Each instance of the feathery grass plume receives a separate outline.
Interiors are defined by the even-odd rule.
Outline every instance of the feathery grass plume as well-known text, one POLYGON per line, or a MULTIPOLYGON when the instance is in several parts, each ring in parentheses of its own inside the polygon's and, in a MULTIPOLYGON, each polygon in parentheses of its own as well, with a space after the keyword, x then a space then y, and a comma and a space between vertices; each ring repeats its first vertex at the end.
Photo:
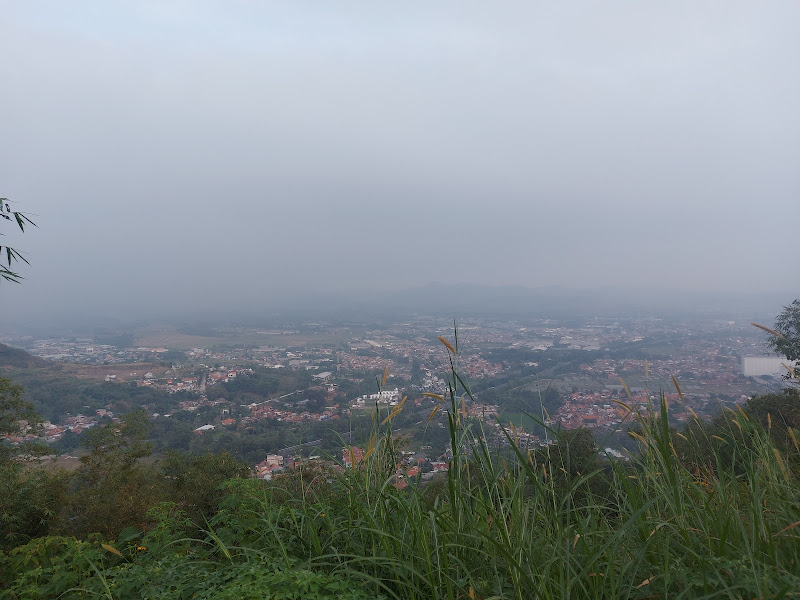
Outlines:
POLYGON ((643 443, 646 443, 646 439, 642 435, 637 432, 633 431, 629 431, 628 434, 633 438, 643 443))
POLYGON ((781 453, 777 448, 773 448, 772 450, 778 464, 787 482, 789 482, 790 478, 789 473, 781 455, 781 453))
POLYGON ((445 398, 441 395, 433 393, 427 392, 423 392, 422 395, 428 397, 434 398, 440 401, 440 402, 444 402, 445 398))
POLYGON ((740 414, 744 419, 746 421, 750 421, 750 417, 745 412, 742 408, 741 405, 737 405, 737 409, 740 414))
POLYGON ((784 338, 785 336, 779 332, 775 330, 765 326, 755 323, 750 323, 751 325, 760 329, 772 335, 780 338, 784 338))
POLYGON ((454 355, 457 354, 457 353, 455 349, 443 336, 438 336, 439 341, 454 355))
POLYGON ((800 526, 800 520, 799 520, 779 531, 774 534, 776 536, 784 533, 798 526, 800 526))
POLYGON ((654 575, 647 578, 638 585, 636 587, 637 590, 641 589, 641 588, 646 586, 653 582, 653 581, 658 577, 654 575))
POLYGON ((382 425, 387 423, 402 411, 405 402, 407 398, 407 396, 402 399, 402 400, 381 423, 382 425))
POLYGON ((792 427, 788 427, 788 433, 792 440, 796 450, 800 452, 800 444, 799 444, 792 427))
POLYGON ((519 433, 514 426, 513 422, 510 422, 511 427, 513 432, 514 442, 514 444, 517 448, 519 445, 519 433))
POLYGON ((645 370, 645 378, 648 379, 649 379, 649 364, 647 359, 646 358, 644 362, 645 370))
POLYGON ((366 461, 373 453, 375 451, 377 436, 377 434, 373 434, 369 441, 368 446, 365 452, 362 457, 362 461, 366 461))
POLYGON ((627 396, 632 399, 632 397, 628 387, 626 383, 623 378, 620 375, 619 378, 622 384, 627 396))
POLYGON ((686 405, 685 400, 683 393, 675 376, 673 375, 671 378, 676 389, 682 404, 686 405))
POLYGON ((434 417, 441 408, 441 404, 438 404, 432 411, 429 416, 427 420, 428 423, 430 423, 434 417))
POLYGON ((101 547, 107 551, 113 554, 124 558, 124 555, 117 549, 109 544, 105 543, 101 543, 101 547))
POLYGON ((385 385, 388 374, 388 364, 385 368, 385 369, 381 382, 381 387, 383 387, 385 385))

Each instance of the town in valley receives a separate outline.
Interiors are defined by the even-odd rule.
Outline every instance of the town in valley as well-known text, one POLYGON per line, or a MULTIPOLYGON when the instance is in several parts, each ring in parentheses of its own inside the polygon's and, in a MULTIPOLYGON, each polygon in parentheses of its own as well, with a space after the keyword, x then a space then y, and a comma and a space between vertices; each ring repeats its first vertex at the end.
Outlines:
POLYGON ((129 410, 144 409, 151 418, 157 448, 198 451, 226 449, 254 466, 254 473, 263 479, 302 460, 323 460, 345 467, 364 453, 376 412, 380 419, 395 413, 392 425, 401 444, 406 476, 429 476, 445 468, 451 451, 446 421, 453 404, 473 421, 488 444, 504 447, 512 430, 515 441, 528 446, 547 444, 559 428, 591 428, 600 447, 617 456, 625 456, 631 414, 658 410, 662 397, 670 407, 670 419, 677 424, 691 418, 710 419, 722 408, 744 403, 754 395, 780 389, 786 369, 781 358, 769 355, 763 333, 745 321, 716 318, 596 317, 571 319, 466 317, 456 322, 437 316, 416 315, 368 322, 290 320, 268 328, 221 324, 180 326, 152 325, 129 331, 71 332, 55 337, 15 336, 0 341, 41 359, 39 369, 60 368, 60 376, 84 383, 68 403, 48 396, 47 386, 32 386, 30 395, 45 418, 43 436, 57 451, 68 454, 80 448, 80 434, 129 410), (453 372, 461 379, 452 398, 453 372))

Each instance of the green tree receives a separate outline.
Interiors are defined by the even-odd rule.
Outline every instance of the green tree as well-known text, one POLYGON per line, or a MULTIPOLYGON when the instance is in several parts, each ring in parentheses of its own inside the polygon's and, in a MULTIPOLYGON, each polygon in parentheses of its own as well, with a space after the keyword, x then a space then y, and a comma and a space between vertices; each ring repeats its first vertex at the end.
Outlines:
POLYGON ((215 514, 218 504, 225 494, 221 484, 231 479, 246 478, 251 474, 247 465, 237 460, 227 450, 217 453, 207 453, 199 455, 191 455, 169 451, 162 465, 169 495, 196 525, 201 525, 215 514))
POLYGON ((780 450, 787 452, 792 451, 800 433, 800 391, 791 388, 782 390, 781 392, 757 396, 748 401, 745 408, 747 414, 756 419, 768 433, 780 450))
POLYGON ((47 534, 51 524, 57 517, 66 497, 69 474, 63 469, 54 470, 38 465, 23 465, 15 460, 0 464, 0 549, 16 546, 33 538, 47 534))
MULTIPOLYGON (((800 361, 800 299, 796 299, 782 310, 776 319, 774 329, 755 323, 751 324, 769 333, 768 344, 775 352, 784 356, 791 362, 800 361)), ((795 384, 800 384, 800 369, 795 368, 790 370, 783 378, 787 380, 793 380, 795 384)), ((800 366, 800 362, 796 363, 800 366)))
POLYGON ((776 319, 774 328, 774 332, 778 335, 771 335, 768 341, 771 348, 791 361, 800 360, 800 299, 796 299, 790 305, 786 306, 776 319))
POLYGON ((40 420, 30 404, 24 400, 22 388, 5 378, 0 378, 0 548, 13 546, 46 533, 52 518, 56 516, 66 491, 67 475, 60 471, 47 471, 35 465, 26 465, 15 459, 21 454, 43 454, 48 448, 42 443, 10 443, 6 436, 13 437, 36 430, 40 420))
POLYGON ((139 460, 150 455, 151 447, 147 440, 150 423, 146 413, 140 410, 123 416, 119 421, 92 429, 83 435, 85 447, 89 449, 89 454, 81 458, 83 464, 76 475, 73 489, 66 507, 63 525, 65 532, 79 536, 85 536, 91 533, 100 533, 109 538, 116 537, 125 527, 134 526, 144 528, 148 522, 147 511, 158 502, 163 494, 164 488, 158 468, 143 463, 139 460))
POLYGON ((24 433, 30 428, 35 428, 41 419, 34 410, 32 405, 23 399, 23 390, 21 386, 15 384, 7 378, 0 378, 0 436, 4 438, 0 442, 0 461, 9 460, 14 454, 18 453, 19 446, 11 446, 5 438, 9 436, 16 436, 24 433))

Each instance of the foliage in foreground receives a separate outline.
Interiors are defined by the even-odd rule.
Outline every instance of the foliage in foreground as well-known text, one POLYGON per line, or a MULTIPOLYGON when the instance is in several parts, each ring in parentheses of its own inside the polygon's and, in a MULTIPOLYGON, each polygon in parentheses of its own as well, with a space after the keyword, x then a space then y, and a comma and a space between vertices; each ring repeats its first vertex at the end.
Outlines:
POLYGON ((403 406, 376 416, 375 434, 359 467, 340 471, 308 465, 268 484, 248 479, 232 480, 225 486, 217 512, 206 522, 194 524, 179 505, 167 502, 150 511, 148 531, 131 526, 114 540, 41 537, 1 555, 0 581, 9 581, 0 598, 370 598, 768 598, 797 597, 800 586, 800 433, 787 412, 799 399, 796 391, 787 392, 780 416, 758 401, 747 411, 726 412, 712 425, 693 424, 680 433, 670 429, 665 398, 646 416, 630 413, 641 452, 627 461, 613 461, 599 455, 581 431, 560 436, 555 445, 530 451, 515 444, 514 430, 506 431, 506 449, 488 449, 483 427, 465 414, 472 397, 453 367, 447 397, 439 397, 447 414, 453 455, 446 478, 399 490, 392 422, 403 406))

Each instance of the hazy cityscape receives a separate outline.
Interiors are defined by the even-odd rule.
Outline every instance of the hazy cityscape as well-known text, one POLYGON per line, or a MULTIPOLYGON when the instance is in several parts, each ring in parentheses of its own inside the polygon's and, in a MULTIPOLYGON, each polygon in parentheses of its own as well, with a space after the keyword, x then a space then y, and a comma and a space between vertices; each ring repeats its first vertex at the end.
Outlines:
MULTIPOLYGON (((353 424, 377 409, 389 410, 408 398, 402 425, 409 460, 443 460, 451 450, 446 437, 438 434, 446 426, 447 410, 427 419, 438 403, 434 395, 446 396, 450 354, 440 337, 460 344, 454 366, 473 392, 465 409, 486 427, 488 439, 495 444, 505 444, 503 429, 513 425, 516 435, 528 445, 544 445, 558 428, 592 428, 608 450, 623 455, 632 411, 651 411, 663 393, 673 408, 669 416, 677 425, 694 416, 708 421, 724 407, 740 406, 755 395, 782 389, 786 360, 769 353, 764 333, 747 322, 718 317, 577 317, 573 319, 470 317, 457 322, 441 317, 416 314, 401 320, 344 321, 277 320, 270 329, 215 321, 182 326, 150 325, 139 330, 113 331, 103 328, 94 336, 78 333, 57 338, 3 337, 0 341, 52 363, 71 366, 70 375, 120 389, 143 388, 161 394, 157 402, 129 398, 105 403, 101 392, 90 406, 64 405, 61 413, 44 410, 51 417, 44 425, 44 438, 58 447, 67 432, 78 435, 126 410, 145 408, 156 425, 178 418, 182 429, 204 439, 163 442, 185 450, 216 447, 232 436, 247 436, 249 443, 238 456, 255 464, 258 456, 281 456, 281 466, 301 457, 322 453, 335 463, 342 440, 321 439, 326 429, 351 436, 347 441, 363 449, 366 431, 352 432, 353 424), (253 434, 254 423, 271 430, 259 442, 253 434), (258 382, 268 375, 272 383, 260 390, 258 382), (282 436, 273 435, 279 423, 282 436)), ((46 406, 47 398, 37 398, 37 404, 46 406)))
POLYGON ((0 0, 0 449, 0 599, 216 600, 250 598, 278 600, 788 598, 800 591, 800 240, 800 3, 698 0, 665 3, 519 0, 367 2, 0 0))

